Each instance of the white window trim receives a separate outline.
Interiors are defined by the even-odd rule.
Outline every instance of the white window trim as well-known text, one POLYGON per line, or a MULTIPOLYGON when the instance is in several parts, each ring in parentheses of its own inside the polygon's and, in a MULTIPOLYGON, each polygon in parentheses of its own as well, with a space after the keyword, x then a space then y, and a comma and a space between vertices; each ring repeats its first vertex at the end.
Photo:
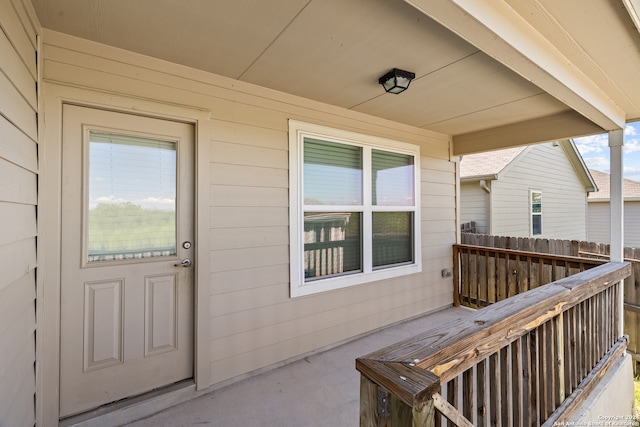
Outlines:
MULTIPOLYGON (((293 298, 405 275, 422 272, 421 237, 420 166, 420 151, 419 146, 389 139, 302 122, 289 119, 289 163, 290 241, 290 296, 293 298), (303 158, 302 145, 304 137, 310 137, 330 141, 414 155, 414 183, 415 201, 413 207, 407 207, 407 211, 414 212, 414 263, 376 270, 372 270, 370 248, 363 247, 363 268, 364 272, 320 279, 305 283, 303 265, 304 245, 303 240, 304 232, 302 184, 303 172, 303 158)), ((363 219, 363 235, 371 228, 366 215, 363 219)), ((371 193, 367 185, 371 180, 366 174, 363 178, 364 191, 371 193)), ((330 210, 340 209, 340 206, 330 206, 330 210)))
POLYGON ((528 201, 529 207, 530 231, 530 237, 538 237, 543 235, 543 224, 542 222, 543 218, 542 213, 543 215, 542 200, 542 190, 530 189, 529 192, 529 197, 528 201), (541 198, 541 209, 539 213, 533 213, 533 204, 532 197, 534 193, 539 193, 541 198), (535 234, 533 229, 534 225, 533 216, 540 216, 541 220, 541 234, 535 234))

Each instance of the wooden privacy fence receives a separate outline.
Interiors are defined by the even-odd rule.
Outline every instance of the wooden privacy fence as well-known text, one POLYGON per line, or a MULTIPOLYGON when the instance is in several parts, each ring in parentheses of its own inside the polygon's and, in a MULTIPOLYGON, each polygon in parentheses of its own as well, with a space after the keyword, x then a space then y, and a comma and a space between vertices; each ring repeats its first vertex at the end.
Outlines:
POLYGON ((470 245, 454 245, 454 306, 463 305, 474 308, 481 308, 521 293, 586 270, 606 262, 602 260, 566 256, 554 255, 470 245))
POLYGON ((356 367, 361 374, 360 427, 379 426, 393 427, 410 426, 550 426, 556 423, 566 423, 581 405, 602 376, 626 351, 626 337, 618 337, 618 283, 630 274, 630 263, 607 263, 496 303, 456 322, 441 326, 356 360, 356 367))
MULTIPOLYGON (((608 260, 610 253, 610 244, 585 241, 571 240, 498 236, 468 233, 461 233, 461 244, 498 248, 567 256, 591 258, 608 260)), ((625 302, 640 307, 640 248, 624 247, 624 260, 631 262, 632 266, 631 276, 625 282, 625 302)))
MULTIPOLYGON (((546 253, 550 258, 545 264, 552 264, 551 256, 579 257, 585 269, 593 265, 591 261, 584 260, 591 259, 609 260, 610 245, 587 241, 497 236, 467 233, 462 233, 461 243, 469 245, 528 252, 536 252, 539 257, 546 253)), ((468 266, 464 263, 454 265, 460 267, 459 280, 454 282, 454 296, 457 291, 461 295, 456 301, 463 305, 473 307, 481 307, 498 300, 504 295, 509 296, 515 291, 514 286, 515 282, 525 290, 541 284, 537 276, 541 270, 521 268, 516 268, 518 276, 505 278, 507 270, 495 272, 502 281, 508 281, 509 287, 501 293, 496 293, 496 298, 492 299, 495 285, 492 273, 490 273, 487 291, 483 287, 484 273, 473 273, 479 268, 477 259, 482 264, 482 258, 474 254, 464 259, 472 264, 468 266), (526 280, 523 276, 526 271, 531 271, 534 276, 526 280), (527 288, 527 281, 532 285, 527 288)), ((624 259, 631 263, 631 274, 624 282, 624 329, 629 338, 628 350, 634 359, 634 370, 636 375, 640 374, 640 248, 625 247, 624 252, 624 259)), ((555 272, 557 278, 564 277, 561 268, 546 268, 546 276, 543 267, 542 280, 550 280, 549 271, 555 272)), ((567 273, 574 274, 577 261, 567 257, 566 262, 573 266, 567 273)), ((460 257, 454 256, 454 263, 460 257)), ((494 267, 490 260, 489 267, 494 267)))

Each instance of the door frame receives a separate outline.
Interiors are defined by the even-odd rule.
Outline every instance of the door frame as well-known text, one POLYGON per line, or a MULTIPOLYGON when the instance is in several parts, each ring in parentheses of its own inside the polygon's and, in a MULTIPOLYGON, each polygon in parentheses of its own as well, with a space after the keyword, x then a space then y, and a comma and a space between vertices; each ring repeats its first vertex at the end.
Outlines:
MULTIPOLYGON (((70 104, 187 123, 194 126, 194 153, 195 157, 194 186, 194 234, 195 240, 194 297, 194 349, 194 385, 189 385, 175 393, 173 399, 184 400, 198 395, 209 386, 210 377, 209 334, 209 240, 205 231, 209 229, 208 200, 208 188, 209 154, 208 143, 210 129, 205 123, 209 121, 211 115, 209 111, 187 106, 179 106, 90 90, 56 83, 43 82, 39 121, 39 173, 37 258, 38 272, 36 286, 37 331, 36 336, 36 424, 42 426, 57 426, 59 422, 60 325, 61 199, 61 184, 63 105, 70 104)), ((147 406, 149 413, 157 412, 160 408, 152 404, 147 406)), ((164 405, 173 397, 166 393, 164 405)), ((131 416, 139 417, 144 415, 138 411, 131 416)))

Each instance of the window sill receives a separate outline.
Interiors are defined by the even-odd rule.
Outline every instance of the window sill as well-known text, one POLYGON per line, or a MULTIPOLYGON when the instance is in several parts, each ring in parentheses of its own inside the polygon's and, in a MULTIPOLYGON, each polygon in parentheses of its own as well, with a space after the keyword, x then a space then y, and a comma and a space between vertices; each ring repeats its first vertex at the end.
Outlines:
POLYGON ((320 279, 305 283, 300 280, 291 282, 290 291, 290 297, 293 298, 315 294, 378 281, 422 272, 421 264, 411 264, 377 270, 369 273, 357 273, 324 279, 320 279))

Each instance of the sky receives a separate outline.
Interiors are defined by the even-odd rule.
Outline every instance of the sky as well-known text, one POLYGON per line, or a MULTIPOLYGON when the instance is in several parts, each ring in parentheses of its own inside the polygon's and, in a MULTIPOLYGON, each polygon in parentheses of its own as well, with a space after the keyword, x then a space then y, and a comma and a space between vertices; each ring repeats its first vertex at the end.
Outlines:
MULTIPOLYGON (((573 139, 588 168, 610 173, 610 165, 608 139, 607 133, 603 134, 573 139)), ((627 124, 625 128, 624 137, 624 156, 623 160, 624 174, 624 178, 640 182, 640 122, 627 124)))

